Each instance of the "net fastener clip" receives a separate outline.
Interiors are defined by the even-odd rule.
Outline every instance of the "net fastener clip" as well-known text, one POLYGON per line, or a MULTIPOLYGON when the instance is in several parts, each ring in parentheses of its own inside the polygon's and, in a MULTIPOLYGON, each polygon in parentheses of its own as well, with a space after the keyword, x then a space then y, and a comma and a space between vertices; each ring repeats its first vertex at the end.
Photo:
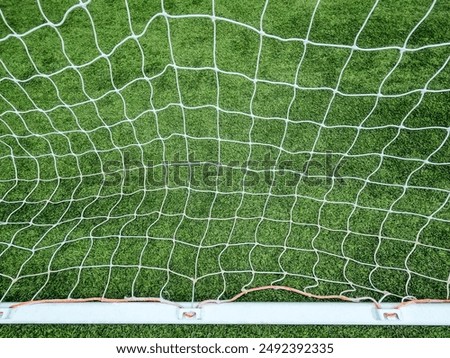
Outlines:
POLYGON ((400 309, 378 309, 376 310, 379 321, 380 320, 392 322, 401 321, 402 319, 402 314, 400 309))
POLYGON ((178 319, 183 320, 200 320, 201 318, 201 309, 197 308, 180 308, 178 311, 178 319))

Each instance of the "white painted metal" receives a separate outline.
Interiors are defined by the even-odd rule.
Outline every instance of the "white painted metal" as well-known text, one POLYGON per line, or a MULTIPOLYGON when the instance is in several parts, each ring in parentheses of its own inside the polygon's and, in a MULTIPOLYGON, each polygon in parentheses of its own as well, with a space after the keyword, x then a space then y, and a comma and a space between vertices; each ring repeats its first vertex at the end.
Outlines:
POLYGON ((381 309, 376 309, 373 303, 331 303, 327 302, 309 303, 259 303, 239 302, 219 304, 208 304, 199 309, 191 309, 196 306, 189 303, 182 304, 185 308, 181 309, 173 305, 157 303, 145 303, 67 303, 35 304, 9 309, 12 304, 4 303, 0 304, 0 324, 36 323, 73 324, 92 324, 96 323, 105 324, 127 323, 154 324, 292 324, 363 325, 450 325, 450 304, 442 303, 414 304, 405 306, 400 309, 393 309, 397 304, 383 304, 381 309))

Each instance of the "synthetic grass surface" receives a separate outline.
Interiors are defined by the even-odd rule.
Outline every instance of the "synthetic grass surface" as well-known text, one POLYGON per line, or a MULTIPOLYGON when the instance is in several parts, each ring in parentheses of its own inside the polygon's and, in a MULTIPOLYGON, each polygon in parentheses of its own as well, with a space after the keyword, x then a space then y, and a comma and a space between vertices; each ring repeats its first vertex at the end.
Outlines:
POLYGON ((446 327, 377 327, 345 326, 262 326, 258 325, 236 326, 193 326, 159 325, 155 326, 147 325, 96 325, 72 326, 42 325, 38 326, 26 325, 24 326, 1 326, 0 331, 0 337, 10 338, 19 337, 45 337, 76 338, 91 337, 114 338, 131 337, 142 338, 153 337, 158 338, 169 337, 190 337, 201 338, 224 337, 274 337, 299 338, 332 337, 339 338, 343 337, 368 338, 372 337, 413 338, 431 337, 438 338, 450 338, 450 329, 446 327))
MULTIPOLYGON (((449 163, 450 66, 446 65, 450 52, 446 15, 450 7, 445 1, 321 1, 316 8, 316 1, 214 1, 215 23, 211 1, 163 1, 164 11, 160 2, 121 2, 95 1, 66 13, 77 2, 56 1, 24 2, 20 7, 10 0, 1 4, 0 41, 0 219, 3 224, 0 239, 0 296, 2 301, 25 301, 31 299, 104 296, 117 298, 159 296, 176 301, 229 298, 246 288, 274 283, 305 289, 316 294, 345 294, 398 300, 406 296, 445 298, 449 295, 450 247, 449 163), (206 168, 213 173, 222 168, 225 174, 200 181, 206 168), (166 186, 160 182, 164 162, 168 162, 166 186), (264 167, 268 160, 278 160, 275 168, 264 167), (155 175, 153 182, 142 176, 151 172, 155 175), (272 173, 273 184, 262 180, 272 173)), ((293 294, 267 292, 243 298, 249 300, 304 300, 293 294)), ((264 334, 298 334, 310 328, 262 328, 264 334)), ((311 335, 340 332, 340 328, 314 328, 311 335)), ((232 328, 213 328, 219 334, 237 334, 232 328)), ((45 328, 28 328, 31 335, 45 335, 45 328)), ((370 328, 377 335, 394 331, 370 328)), ((121 327, 103 329, 114 335, 121 327)), ((258 335, 259 328, 249 327, 245 330, 258 335)), ((73 334, 87 330, 79 326, 73 334)), ((185 328, 174 329, 182 336, 185 328)))

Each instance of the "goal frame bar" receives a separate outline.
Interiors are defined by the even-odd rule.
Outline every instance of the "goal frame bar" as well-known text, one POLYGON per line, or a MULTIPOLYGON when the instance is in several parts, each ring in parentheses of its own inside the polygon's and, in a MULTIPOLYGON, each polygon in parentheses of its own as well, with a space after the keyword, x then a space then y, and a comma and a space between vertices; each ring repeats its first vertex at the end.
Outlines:
POLYGON ((382 303, 378 308, 372 303, 322 302, 238 302, 215 304, 207 304, 198 309, 195 303, 180 303, 181 308, 174 305, 150 302, 106 303, 100 302, 90 302, 86 303, 39 303, 20 306, 11 308, 16 303, 0 303, 0 324, 184 324, 276 324, 299 325, 450 325, 450 303, 438 303, 412 304, 398 308, 398 303, 382 303))

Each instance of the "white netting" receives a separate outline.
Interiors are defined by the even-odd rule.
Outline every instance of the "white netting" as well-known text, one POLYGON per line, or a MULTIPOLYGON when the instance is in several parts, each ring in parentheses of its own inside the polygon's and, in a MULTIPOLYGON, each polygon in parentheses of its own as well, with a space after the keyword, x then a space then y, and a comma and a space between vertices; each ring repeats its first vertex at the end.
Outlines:
MULTIPOLYGON (((424 4, 408 3, 400 12, 398 30, 383 14, 391 12, 381 0, 366 3, 321 1, 289 4, 283 21, 282 4, 273 0, 239 5, 235 2, 214 2, 201 6, 196 2, 186 2, 188 11, 178 11, 172 0, 140 7, 127 0, 121 5, 90 1, 56 6, 39 0, 32 6, 35 22, 12 6, 0 5, 0 63, 0 302, 79 297, 156 297, 176 301, 228 299, 243 290, 266 285, 282 285, 319 295, 402 299, 414 297, 448 299, 450 283, 450 175, 449 79, 450 43, 445 15, 445 5, 435 0, 424 4), (419 34, 427 26, 437 34, 435 40, 419 34), (300 37, 284 35, 293 28, 304 29, 300 37), (324 35, 344 41, 318 41, 324 35), (392 26, 397 33, 393 38, 386 35, 392 26)), ((289 296, 264 294, 254 299, 295 299, 289 296)))

